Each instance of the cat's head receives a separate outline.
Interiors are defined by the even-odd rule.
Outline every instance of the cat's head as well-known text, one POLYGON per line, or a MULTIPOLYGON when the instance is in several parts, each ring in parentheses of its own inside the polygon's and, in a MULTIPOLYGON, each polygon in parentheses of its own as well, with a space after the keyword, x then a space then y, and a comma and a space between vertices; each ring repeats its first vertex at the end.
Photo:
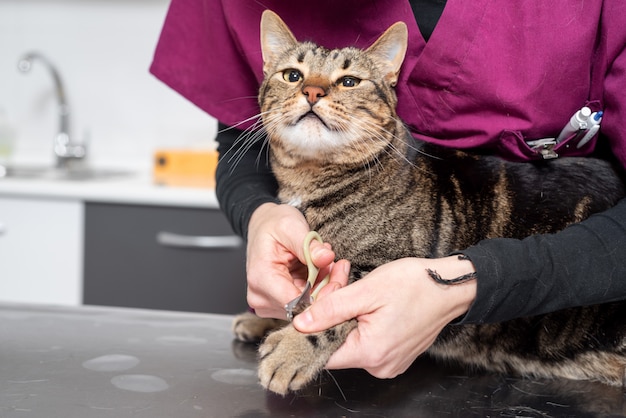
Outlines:
POLYGON ((359 153, 359 159, 369 153, 376 153, 388 145, 390 132, 394 131, 399 122, 395 110, 397 100, 394 89, 407 48, 407 27, 402 21, 394 24, 375 42, 365 50, 350 47, 341 49, 329 50, 309 42, 298 42, 284 22, 273 12, 265 10, 261 22, 261 41, 265 79, 260 89, 259 98, 263 123, 270 138, 270 146, 278 146, 295 159, 340 162, 355 160, 349 153, 359 153))

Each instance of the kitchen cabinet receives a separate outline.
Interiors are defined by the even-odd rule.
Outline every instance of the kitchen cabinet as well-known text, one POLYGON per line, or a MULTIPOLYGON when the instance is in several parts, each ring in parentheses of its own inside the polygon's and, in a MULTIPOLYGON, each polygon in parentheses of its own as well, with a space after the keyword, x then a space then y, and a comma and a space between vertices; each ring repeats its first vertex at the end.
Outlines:
POLYGON ((60 200, 2 196, 0 200, 0 301, 76 305, 81 304, 82 290, 83 202, 76 200, 60 200))
POLYGON ((236 313, 246 309, 245 249, 242 241, 234 235, 224 216, 218 209, 101 203, 97 202, 86 202, 85 207, 84 304, 215 313, 236 313))

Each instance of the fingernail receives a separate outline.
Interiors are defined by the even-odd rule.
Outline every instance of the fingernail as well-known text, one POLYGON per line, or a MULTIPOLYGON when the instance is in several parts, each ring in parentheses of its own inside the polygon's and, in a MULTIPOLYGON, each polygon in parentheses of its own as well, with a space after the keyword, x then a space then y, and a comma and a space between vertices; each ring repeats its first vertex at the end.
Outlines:
POLYGON ((327 249, 323 247, 317 247, 319 248, 315 248, 311 253, 313 257, 314 258, 318 258, 322 256, 326 251, 327 253, 327 249))
POLYGON ((351 266, 350 263, 351 262, 346 261, 344 264, 344 273, 347 275, 349 275, 351 266))

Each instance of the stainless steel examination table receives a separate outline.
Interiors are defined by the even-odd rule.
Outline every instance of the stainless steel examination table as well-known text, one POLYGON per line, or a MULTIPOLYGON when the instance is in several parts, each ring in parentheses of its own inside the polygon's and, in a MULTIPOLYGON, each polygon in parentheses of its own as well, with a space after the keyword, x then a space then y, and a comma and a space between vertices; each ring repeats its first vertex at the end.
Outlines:
POLYGON ((596 383, 561 380, 530 380, 478 373, 468 373, 461 368, 437 364, 426 358, 418 359, 409 371, 396 379, 379 380, 360 370, 333 371, 332 375, 325 373, 305 391, 283 397, 267 393, 257 384, 255 347, 233 341, 230 329, 231 316, 95 307, 66 308, 28 305, 2 304, 0 308, 0 417, 60 417, 64 418, 115 417, 185 418, 190 417, 442 417, 575 417, 620 416, 625 412, 623 390, 596 383))

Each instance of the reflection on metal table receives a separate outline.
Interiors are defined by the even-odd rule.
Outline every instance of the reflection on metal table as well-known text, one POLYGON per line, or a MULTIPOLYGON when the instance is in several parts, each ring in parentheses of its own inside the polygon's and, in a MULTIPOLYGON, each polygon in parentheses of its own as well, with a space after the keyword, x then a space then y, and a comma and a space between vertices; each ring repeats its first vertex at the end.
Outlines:
POLYGON ((625 412, 623 390, 597 383, 560 380, 530 380, 476 373, 469 374, 462 369, 434 363, 422 357, 402 376, 389 380, 378 380, 359 370, 335 371, 323 374, 316 383, 301 392, 282 397, 265 392, 257 383, 255 347, 233 341, 230 326, 231 316, 126 309, 85 307, 69 308, 0 304, 0 417, 151 417, 183 418, 190 417, 337 417, 341 416, 412 417, 575 417, 620 416, 625 412))

